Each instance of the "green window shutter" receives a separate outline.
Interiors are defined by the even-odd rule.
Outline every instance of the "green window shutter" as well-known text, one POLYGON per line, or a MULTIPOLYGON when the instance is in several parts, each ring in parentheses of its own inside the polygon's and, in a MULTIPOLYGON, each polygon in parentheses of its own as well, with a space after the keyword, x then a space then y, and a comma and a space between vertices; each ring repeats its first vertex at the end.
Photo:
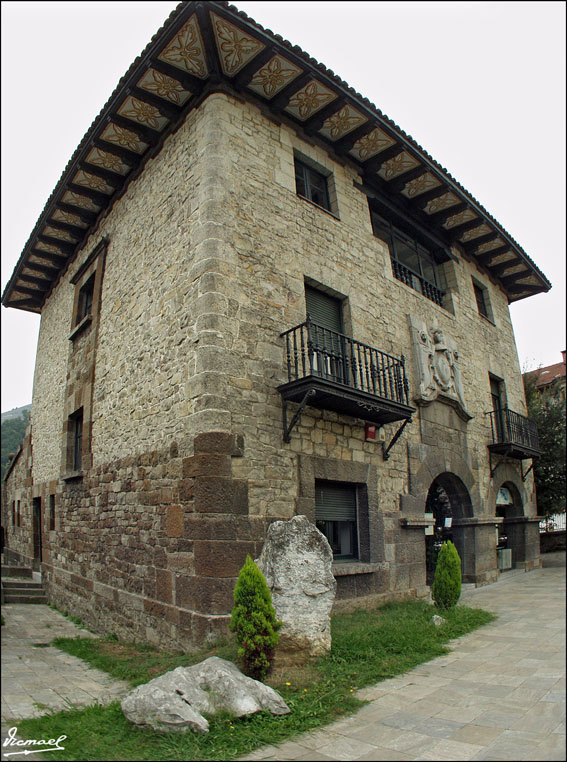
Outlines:
POLYGON ((315 488, 316 521, 356 521, 356 486, 349 484, 342 484, 331 482, 317 482, 315 488))
POLYGON ((311 287, 305 286, 306 305, 307 313, 313 322, 323 327, 339 333, 343 333, 341 301, 311 287))

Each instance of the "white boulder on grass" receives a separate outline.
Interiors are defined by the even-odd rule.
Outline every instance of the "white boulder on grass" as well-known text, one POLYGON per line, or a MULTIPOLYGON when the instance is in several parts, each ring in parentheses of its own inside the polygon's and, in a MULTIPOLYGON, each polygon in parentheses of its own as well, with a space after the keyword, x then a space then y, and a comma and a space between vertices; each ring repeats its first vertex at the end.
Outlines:
POLYGON ((234 664, 217 657, 211 657, 191 667, 179 667, 136 688, 120 703, 126 719, 137 725, 148 725, 158 731, 184 731, 188 729, 204 733, 208 733, 209 725, 201 713, 213 713, 224 710, 238 717, 266 710, 278 716, 291 712, 289 707, 275 691, 262 683, 242 674, 234 664))
POLYGON ((333 554, 327 539, 306 516, 298 515, 287 521, 276 521, 270 525, 260 557, 255 561, 265 578, 270 591, 277 618, 283 622, 276 652, 276 662, 284 663, 289 660, 297 663, 304 659, 325 654, 331 647, 331 629, 330 616, 336 593, 336 581, 332 573, 333 554))

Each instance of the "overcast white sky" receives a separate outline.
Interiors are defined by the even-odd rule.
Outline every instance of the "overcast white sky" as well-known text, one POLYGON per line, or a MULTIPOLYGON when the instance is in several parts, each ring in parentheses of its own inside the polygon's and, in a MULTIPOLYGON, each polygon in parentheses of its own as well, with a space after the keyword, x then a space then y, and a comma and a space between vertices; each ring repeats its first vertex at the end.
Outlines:
MULTIPOLYGON (((521 364, 525 369, 559 362, 565 341, 565 2, 304 2, 235 2, 236 6, 266 27, 279 34, 327 66, 392 119, 444 166, 504 227, 553 283, 552 291, 512 304, 511 309, 521 364)), ((126 70, 177 4, 170 2, 13 2, 2 2, 2 292, 40 214, 75 149, 126 70)), ((18 310, 2 308, 2 412, 31 402, 39 317, 18 310)))

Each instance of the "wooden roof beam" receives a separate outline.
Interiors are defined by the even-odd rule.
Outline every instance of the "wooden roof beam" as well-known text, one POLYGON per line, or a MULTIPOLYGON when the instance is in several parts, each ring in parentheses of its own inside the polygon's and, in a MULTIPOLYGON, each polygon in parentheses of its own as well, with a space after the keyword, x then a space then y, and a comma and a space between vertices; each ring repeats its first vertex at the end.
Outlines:
POLYGON ((60 239, 46 235, 40 234, 37 238, 38 241, 41 241, 49 245, 58 247, 62 252, 68 256, 74 255, 76 244, 71 244, 60 239))
MULTIPOLYGON (((29 288, 18 283, 22 276, 19 276, 16 280, 12 288, 12 291, 17 291, 40 301, 44 297, 47 290, 41 292, 36 289, 29 288)), ((51 284, 46 284, 49 288, 51 284)))
POLYGON ((37 285, 41 287, 50 287, 52 283, 48 280, 30 275, 26 273, 20 273, 18 279, 25 282, 37 285))
POLYGON ((43 274, 49 279, 52 280, 59 274, 60 270, 56 268, 51 268, 40 264, 33 261, 27 260, 25 265, 27 268, 43 274))
POLYGON ((67 258, 36 248, 32 248, 30 253, 37 257, 42 259, 53 263, 58 270, 60 270, 65 267, 68 261, 67 258))
POLYGON ((506 245, 499 247, 478 255, 472 254, 475 258, 477 262, 483 266, 491 268, 490 261, 499 256, 507 252, 511 251, 510 247, 506 245))
POLYGON ((78 164, 78 168, 104 180, 109 185, 115 189, 119 188, 124 184, 125 176, 102 168, 82 160, 78 164))
POLYGON ((532 276, 532 273, 528 270, 524 270, 505 277, 500 278, 501 283, 505 288, 509 288, 515 285, 519 281, 523 280, 528 277, 532 276))
POLYGON ((132 120, 126 118, 116 113, 114 113, 109 121, 114 124, 136 134, 140 139, 151 147, 153 147, 157 145, 161 138, 161 133, 157 130, 153 130, 142 125, 132 120))
POLYGON ((410 182, 422 176, 428 172, 428 168, 422 165, 411 169, 388 182, 388 187, 395 192, 400 192, 410 182))
POLYGON ((277 114, 282 112, 283 110, 288 104, 292 96, 308 83, 313 77, 311 72, 307 71, 297 77, 282 89, 270 102, 270 109, 277 114))
MULTIPOLYGON (((352 149, 356 142, 374 130, 377 126, 375 122, 370 119, 344 136, 333 143, 335 151, 342 153, 347 153, 352 149)), ((354 160, 354 157, 349 157, 354 160)))
POLYGON ((66 189, 74 193, 81 194, 89 198, 104 209, 108 204, 111 198, 111 195, 105 194, 87 187, 70 182, 69 183, 66 189))
POLYGON ((86 231, 85 229, 78 226, 67 223, 62 222, 58 220, 51 218, 51 211, 46 224, 54 228, 70 234, 76 237, 80 241, 84 235, 86 231))
POLYGON ((416 208, 422 210, 426 207, 429 202, 443 195, 449 191, 448 187, 442 184, 420 194, 410 201, 411 205, 416 208))
POLYGON ((516 266, 522 263, 520 259, 516 257, 507 261, 493 266, 488 265, 486 266, 494 276, 500 277, 502 273, 506 272, 511 267, 516 266))
POLYGON ((157 71, 178 81, 184 89, 190 92, 194 95, 199 95, 203 88, 206 81, 155 57, 150 60, 149 65, 157 71))
MULTIPOLYGON (((76 216, 80 218, 82 222, 83 222, 89 226, 93 225, 97 218, 98 214, 88 211, 83 208, 61 201, 57 201, 54 206, 60 210, 76 216)), ((81 230, 84 232, 84 228, 78 228, 81 230)))
POLYGON ((318 111, 306 120, 303 124, 304 131, 309 135, 317 134, 322 127, 325 121, 346 105, 347 101, 346 97, 340 97, 335 99, 329 104, 318 111))
POLYGON ((543 285, 523 284, 515 284, 505 288, 506 291, 511 294, 521 294, 527 292, 526 296, 531 295, 537 293, 544 292, 548 290, 543 285))
POLYGON ((139 100, 158 109, 161 115, 172 122, 176 122, 180 115, 183 109, 170 101, 159 97, 151 93, 144 89, 134 86, 127 89, 127 93, 139 100))
MULTIPOLYGON (((216 41, 212 25, 212 21, 205 3, 199 1, 195 4, 195 8, 202 37, 204 45, 203 45, 209 76, 209 82, 215 83, 221 81, 223 76, 222 69, 218 55, 216 41)), ((219 13, 220 8, 214 11, 222 16, 225 14, 219 13)))
POLYGON ((40 312, 41 305, 41 301, 33 299, 21 299, 13 298, 8 300, 6 306, 18 309, 35 312, 40 312))
POLYGON ((241 89, 248 86, 257 72, 262 68, 267 65, 270 60, 274 57, 275 51, 273 46, 268 45, 241 69, 232 80, 233 86, 237 89, 241 89))
POLYGON ((485 223, 484 219, 479 217, 457 226, 446 231, 452 241, 458 241, 460 236, 464 233, 474 229, 485 223))
POLYGON ((405 146, 401 142, 387 148, 375 156, 366 161, 362 166, 365 178, 370 177, 378 172, 384 163, 400 154, 405 150, 405 146))
POLYGON ((495 231, 474 239, 474 240, 467 242, 462 242, 461 244, 467 253, 471 255, 475 255, 475 251, 482 245, 485 243, 489 243, 499 237, 499 233, 495 231))
POLYGON ((429 218, 432 224, 436 226, 441 226, 451 217, 466 210, 470 206, 465 202, 454 205, 443 210, 429 215, 429 218))

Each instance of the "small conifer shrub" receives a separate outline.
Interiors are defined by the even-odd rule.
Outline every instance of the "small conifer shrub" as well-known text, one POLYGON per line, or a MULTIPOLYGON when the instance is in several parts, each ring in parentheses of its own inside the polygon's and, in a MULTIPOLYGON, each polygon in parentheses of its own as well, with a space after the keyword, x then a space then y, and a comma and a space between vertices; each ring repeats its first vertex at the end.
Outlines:
POLYGON ((449 608, 455 605, 459 599, 461 594, 461 563, 459 555, 455 546, 451 541, 445 541, 439 551, 431 592, 433 600, 436 606, 440 608, 449 608))
POLYGON ((234 605, 231 616, 230 630, 234 632, 238 645, 238 656, 242 660, 244 673, 255 679, 263 680, 271 668, 282 622, 277 620, 269 589, 262 573, 248 554, 246 560, 240 571, 234 590, 234 605))

